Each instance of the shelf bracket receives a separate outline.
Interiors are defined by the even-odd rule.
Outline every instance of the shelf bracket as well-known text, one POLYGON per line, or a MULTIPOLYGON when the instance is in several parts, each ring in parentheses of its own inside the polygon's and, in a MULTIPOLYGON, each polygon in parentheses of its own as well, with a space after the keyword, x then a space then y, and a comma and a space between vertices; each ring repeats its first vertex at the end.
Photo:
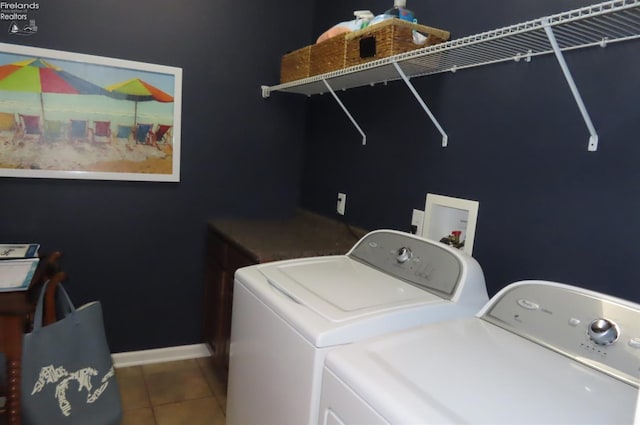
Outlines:
POLYGON ((338 97, 334 91, 326 80, 327 79, 322 79, 323 82, 336 101, 343 110, 350 120, 354 126, 362 136, 362 145, 366 145, 366 135, 358 124, 338 97))
POLYGON ((590 134, 588 146, 588 151, 596 151, 598 146, 598 135, 594 127, 588 112, 581 97, 580 93, 575 83, 561 51, 549 22, 549 18, 542 18, 541 22, 561 68, 580 111, 590 134))
POLYGON ((395 60, 392 62, 398 73, 404 81, 407 86, 413 94, 419 103, 427 114, 442 136, 442 147, 446 147, 448 143, 448 136, 438 122, 435 117, 420 96, 414 87, 411 83, 409 79, 395 60))

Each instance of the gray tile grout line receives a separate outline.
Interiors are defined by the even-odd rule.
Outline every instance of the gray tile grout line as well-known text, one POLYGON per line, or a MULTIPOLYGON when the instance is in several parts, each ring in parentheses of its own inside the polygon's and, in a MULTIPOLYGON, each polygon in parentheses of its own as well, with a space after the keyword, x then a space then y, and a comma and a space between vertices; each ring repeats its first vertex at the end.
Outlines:
MULTIPOLYGON (((155 407, 162 406, 184 402, 186 400, 155 404, 152 401, 150 394, 149 383, 147 379, 148 375, 145 371, 143 365, 133 367, 139 367, 141 372, 149 407, 151 411, 154 423, 156 425, 158 424, 158 420, 155 407)), ((200 374, 206 383, 210 391, 212 396, 216 402, 218 408, 222 414, 222 415, 226 417, 226 413, 217 394, 213 385, 209 380, 203 368, 204 368, 197 359, 194 359, 200 374)), ((209 396, 204 397, 198 397, 190 400, 195 400, 208 398, 209 396)), ((218 379, 218 377, 214 375, 214 379, 218 379)), ((166 371, 158 372, 159 373, 166 373, 166 371)))
POLYGON ((143 366, 139 366, 143 379, 146 393, 150 408, 154 423, 154 425, 158 425, 158 421, 156 415, 155 407, 152 402, 149 389, 149 384, 147 380, 147 375, 144 370, 143 366))
MULTIPOLYGON (((225 406, 222 406, 222 403, 213 385, 207 377, 206 373, 203 369, 204 366, 202 366, 200 361, 196 358, 196 363, 215 400, 222 414, 226 417, 226 413, 225 406)), ((219 378, 214 371, 211 371, 212 375, 213 375, 213 379, 219 379, 219 378)), ((208 357, 206 361, 209 361, 208 357)))

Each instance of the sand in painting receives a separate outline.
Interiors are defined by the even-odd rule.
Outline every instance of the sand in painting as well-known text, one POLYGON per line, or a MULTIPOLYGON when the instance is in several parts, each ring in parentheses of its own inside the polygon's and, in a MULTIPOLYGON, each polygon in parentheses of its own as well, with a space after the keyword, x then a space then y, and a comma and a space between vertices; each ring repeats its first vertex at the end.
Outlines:
POLYGON ((65 139, 53 141, 43 141, 36 137, 31 138, 27 137, 19 141, 12 141, 11 135, 5 134, 0 134, 0 168, 67 171, 82 171, 128 173, 172 174, 172 153, 171 146, 166 144, 160 144, 156 147, 122 139, 115 139, 103 141, 70 141, 65 139))

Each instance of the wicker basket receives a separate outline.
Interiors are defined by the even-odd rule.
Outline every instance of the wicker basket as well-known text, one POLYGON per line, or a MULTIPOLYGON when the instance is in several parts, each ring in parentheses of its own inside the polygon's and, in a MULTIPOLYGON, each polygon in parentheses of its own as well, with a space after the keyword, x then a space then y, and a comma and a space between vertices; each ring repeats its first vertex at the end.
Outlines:
POLYGON ((345 64, 345 51, 346 45, 345 38, 346 34, 343 33, 311 46, 310 59, 310 75, 312 76, 326 73, 344 68, 345 64))
POLYGON ((305 78, 310 76, 310 54, 311 46, 307 46, 283 55, 281 63, 280 83, 284 83, 305 78))
POLYGON ((361 30, 348 33, 346 37, 345 62, 345 67, 349 67, 413 50, 449 40, 450 32, 417 24, 395 18, 384 21, 361 30), (420 45, 413 43, 413 29, 428 37, 426 43, 420 45))

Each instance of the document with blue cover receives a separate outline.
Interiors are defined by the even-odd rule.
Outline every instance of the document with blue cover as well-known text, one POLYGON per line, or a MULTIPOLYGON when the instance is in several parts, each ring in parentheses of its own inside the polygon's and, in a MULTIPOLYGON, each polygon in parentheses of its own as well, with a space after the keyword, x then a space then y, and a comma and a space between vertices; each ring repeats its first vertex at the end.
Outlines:
POLYGON ((0 244, 0 259, 29 258, 37 257, 40 244, 0 244))
POLYGON ((39 258, 25 258, 21 259, 14 259, 0 260, 0 292, 22 291, 27 290, 38 266, 39 258))
POLYGON ((27 290, 36 271, 40 258, 38 258, 38 250, 41 246, 37 244, 0 244, 0 292, 23 291, 27 290))

